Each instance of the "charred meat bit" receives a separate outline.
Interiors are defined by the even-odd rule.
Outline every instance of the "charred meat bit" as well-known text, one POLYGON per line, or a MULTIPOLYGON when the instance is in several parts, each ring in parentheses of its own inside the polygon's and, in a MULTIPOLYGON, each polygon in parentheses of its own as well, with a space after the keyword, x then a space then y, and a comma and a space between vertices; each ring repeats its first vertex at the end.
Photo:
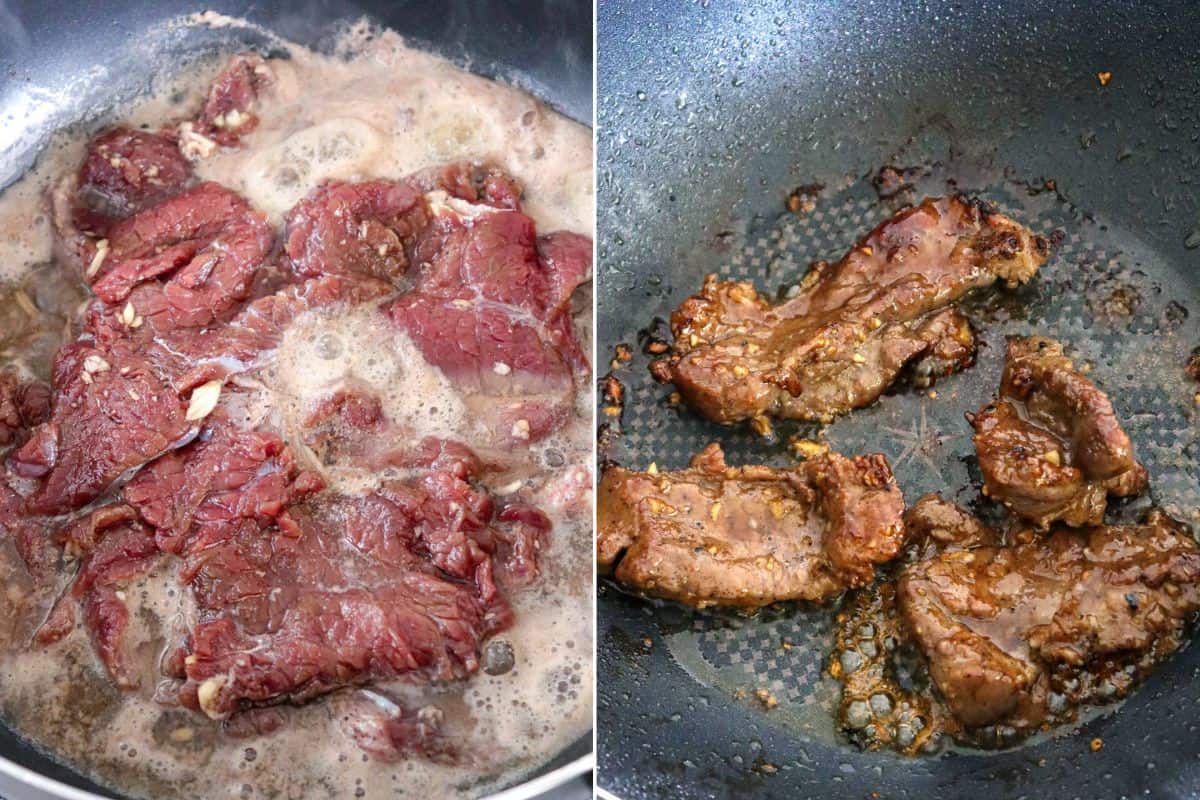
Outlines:
POLYGON ((633 589, 698 607, 729 606, 751 609, 786 600, 828 601, 848 588, 865 585, 874 577, 876 566, 896 557, 903 545, 903 500, 882 454, 848 458, 832 453, 821 454, 792 469, 779 470, 764 466, 728 467, 720 446, 713 443, 693 458, 690 466, 684 470, 635 472, 614 466, 605 471, 598 490, 598 567, 633 589))
POLYGON ((1124 497, 1140 493, 1148 483, 1145 469, 1134 458, 1132 443, 1118 421, 1109 398, 1076 369, 1057 341, 1040 337, 1010 340, 998 398, 970 418, 975 431, 974 438, 986 494, 1043 529, 1056 520, 1075 526, 1101 523, 1109 496, 1124 497))
POLYGON ((950 307, 967 293, 998 282, 1014 287, 1031 279, 1050 253, 1047 241, 1008 218, 961 197, 928 200, 895 216, 864 237, 838 264, 817 263, 805 277, 796 296, 773 306, 750 285, 707 279, 701 293, 685 301, 672 315, 671 325, 675 340, 672 354, 651 364, 651 372, 658 381, 674 383, 686 404, 710 420, 730 423, 762 416, 827 421, 837 415, 874 402, 914 361, 929 357, 922 369, 926 379, 969 364, 974 350, 968 324, 950 307))
POLYGON ((1191 353, 1185 366, 1185 370, 1189 377, 1200 383, 1200 347, 1196 347, 1191 353))

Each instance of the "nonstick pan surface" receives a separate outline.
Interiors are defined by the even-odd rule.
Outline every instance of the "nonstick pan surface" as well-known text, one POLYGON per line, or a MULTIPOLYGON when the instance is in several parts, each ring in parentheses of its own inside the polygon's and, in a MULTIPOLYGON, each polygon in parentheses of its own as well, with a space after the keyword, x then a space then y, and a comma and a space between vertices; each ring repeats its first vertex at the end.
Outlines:
MULTIPOLYGON (((982 405, 998 384, 1005 335, 1037 332, 1060 338, 1110 395, 1152 477, 1152 500, 1193 525, 1200 521, 1198 389, 1182 368, 1200 336, 1200 50, 1194 41, 1200 14, 1191 4, 1045 3, 964 4, 743 2, 685 4, 657 1, 636 4, 601 2, 599 9, 599 345, 602 364, 619 342, 634 346, 637 357, 614 373, 625 383, 627 399, 614 459, 630 467, 678 468, 708 441, 722 441, 732 463, 789 463, 783 445, 765 443, 746 429, 715 426, 664 402, 671 389, 651 382, 637 344, 639 332, 670 311, 712 271, 773 291, 797 283, 811 260, 840 258, 848 246, 893 211, 869 180, 885 164, 909 169, 913 198, 959 190, 980 196, 1059 243, 1037 279, 1019 292, 998 292, 968 305, 984 345, 974 368, 939 382, 936 396, 903 389, 826 427, 825 440, 843 453, 885 452, 909 501, 933 489, 964 504, 984 506, 964 413, 982 405), (787 213, 784 200, 799 186, 815 201, 811 212, 787 213)), ((958 751, 920 760, 856 750, 835 732, 830 712, 838 688, 827 673, 834 610, 788 607, 752 617, 696 612, 631 597, 602 581, 599 602, 598 781, 619 798, 1190 797, 1200 796, 1198 653, 1193 645, 1174 657, 1114 713, 1092 714, 1072 732, 1001 753, 958 751), (768 712, 753 695, 766 687, 780 702, 768 712)), ((1151 500, 1117 508, 1115 519, 1135 517, 1151 500)), ((778 439, 817 428, 780 424, 778 439)))
MULTIPOLYGON (((590 3, 573 0, 525 0, 489 3, 460 0, 445 3, 308 0, 301 2, 214 0, 202 4, 179 0, 21 0, 0 2, 0 190, 21 177, 56 129, 79 122, 99 126, 114 105, 145 92, 157 76, 169 76, 190 61, 212 54, 247 48, 268 54, 279 37, 318 48, 331 44, 340 24, 363 18, 398 31, 413 42, 484 75, 509 81, 544 99, 561 112, 590 126, 592 119, 592 24, 590 3), (181 16, 206 9, 247 20, 259 27, 182 27, 165 24, 181 16)), ((116 797, 48 757, 0 724, 0 795, 8 800, 51 797, 116 797)), ((505 796, 507 800, 533 796, 589 770, 591 735, 582 738, 505 796)))

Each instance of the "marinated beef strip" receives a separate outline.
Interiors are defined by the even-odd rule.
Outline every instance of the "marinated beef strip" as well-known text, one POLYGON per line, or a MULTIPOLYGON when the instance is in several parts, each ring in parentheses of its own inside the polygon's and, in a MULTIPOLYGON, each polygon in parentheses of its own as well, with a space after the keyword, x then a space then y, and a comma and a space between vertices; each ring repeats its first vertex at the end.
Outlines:
POLYGON ((695 456, 686 470, 635 472, 614 466, 605 471, 598 489, 598 560, 601 572, 611 572, 618 581, 642 592, 698 607, 723 606, 753 609, 784 600, 828 601, 847 589, 871 582, 877 566, 895 557, 904 545, 903 499, 884 456, 877 454, 848 458, 829 452, 788 470, 762 466, 728 467, 720 446, 714 443, 695 456))
POLYGON ((1048 536, 1023 527, 1001 536, 960 512, 953 522, 942 506, 942 522, 926 525, 925 533, 949 536, 948 546, 901 569, 895 588, 899 614, 928 665, 929 674, 949 715, 943 721, 946 732, 961 741, 988 746, 1007 744, 1039 730, 1072 720, 1081 704, 1110 702, 1123 696, 1178 647, 1189 620, 1200 607, 1200 551, 1187 527, 1154 508, 1139 525, 1053 529, 1048 536))
POLYGON ((1077 720, 1082 705, 1109 703, 1126 695, 1181 643, 1187 625, 1200 606, 1200 550, 1186 527, 1153 509, 1139 525, 1079 528, 1056 526, 1047 536, 1016 520, 995 528, 936 495, 926 495, 909 508, 904 519, 909 547, 895 575, 851 595, 838 617, 830 673, 843 684, 837 721, 852 741, 867 749, 891 748, 904 753, 935 752, 944 738, 983 748, 1011 746, 1031 734, 1077 720))
POLYGON ((817 262, 803 280, 798 296, 774 305, 747 283, 720 282, 709 275, 700 294, 687 299, 672 315, 673 352, 650 366, 655 379, 674 384, 684 401, 702 416, 728 424, 761 416, 828 421, 838 414, 873 403, 915 361, 917 378, 924 382, 971 364, 975 347, 969 324, 952 306, 966 294, 1001 281, 1009 287, 1029 281, 1049 254, 1048 242, 1002 214, 985 210, 979 203, 958 196, 926 200, 879 225, 836 264, 817 262))
POLYGON ((975 430, 974 440, 984 480, 984 493, 1043 530, 1057 520, 1075 526, 1102 523, 1108 496, 1125 497, 1138 494, 1147 486, 1147 471, 1135 460, 1132 443, 1117 419, 1109 398, 1076 369, 1059 342, 1039 336, 1010 340, 998 397, 969 419, 975 430))
MULTIPOLYGON (((836 715, 841 730, 856 744, 866 750, 891 749, 910 755, 935 750, 943 734, 960 728, 931 689, 927 671, 896 606, 895 569, 884 579, 853 593, 842 606, 836 619, 834 644, 829 673, 843 685, 836 715)), ((932 493, 919 499, 903 514, 908 548, 901 561, 911 563, 978 546, 1003 544, 1003 535, 958 506, 932 493)))

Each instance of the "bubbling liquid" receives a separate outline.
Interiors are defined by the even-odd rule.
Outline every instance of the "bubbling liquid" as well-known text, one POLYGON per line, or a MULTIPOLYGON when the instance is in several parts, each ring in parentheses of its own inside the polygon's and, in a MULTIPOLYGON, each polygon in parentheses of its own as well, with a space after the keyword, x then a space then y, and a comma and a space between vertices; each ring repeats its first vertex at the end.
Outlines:
MULTIPOLYGON (((283 707, 284 727, 271 734, 234 739, 200 715, 164 706, 153 699, 163 647, 194 622, 195 608, 171 561, 124 589, 132 620, 126 644, 142 671, 141 689, 124 693, 113 688, 81 629, 49 648, 27 647, 55 594, 32 586, 8 540, 0 536, 0 601, 10 612, 0 627, 0 718, 39 747, 121 793, 142 797, 475 797, 510 784, 554 756, 590 730, 592 699, 592 539, 590 498, 591 402, 580 397, 572 420, 532 449, 518 470, 488 477, 494 490, 522 494, 543 507, 554 524, 538 583, 511 597, 517 622, 496 638, 504 668, 445 686, 402 680, 376 686, 412 709, 435 706, 444 719, 442 728, 465 758, 451 766, 414 756, 391 764, 365 755, 339 726, 341 695, 330 696, 298 708, 283 707)), ((434 56, 407 48, 395 34, 371 35, 361 26, 347 32, 336 57, 289 46, 290 59, 270 61, 275 81, 256 109, 261 124, 237 149, 222 150, 196 164, 197 175, 237 190, 279 225, 288 208, 324 179, 395 178, 451 159, 491 160, 523 183, 527 210, 543 233, 563 229, 592 234, 591 134, 517 89, 469 74, 434 56)), ((415 436, 471 436, 470 410, 447 379, 370 307, 309 312, 295 320, 259 375, 260 388, 240 391, 230 412, 283 431, 290 441, 315 402, 343 385, 363 384, 381 398, 386 418, 403 421, 415 436)), ((17 282, 54 253, 46 202, 47 189, 79 163, 87 135, 60 134, 30 173, 0 196, 0 287, 17 282)), ((133 124, 151 124, 193 112, 219 61, 114 116, 133 124)), ((378 475, 332 473, 333 485, 344 492, 366 489, 378 475)), ((27 369, 20 352, 0 352, 0 365, 27 369)), ((577 322, 590 328, 587 312, 577 322)))

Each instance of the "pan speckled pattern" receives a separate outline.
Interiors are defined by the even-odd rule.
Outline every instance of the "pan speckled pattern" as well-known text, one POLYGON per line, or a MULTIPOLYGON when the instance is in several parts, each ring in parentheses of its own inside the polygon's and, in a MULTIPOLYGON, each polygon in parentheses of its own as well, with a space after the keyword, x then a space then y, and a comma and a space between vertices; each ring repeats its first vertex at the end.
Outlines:
MULTIPOLYGON (((860 3, 826 6, 651 3, 660 14, 608 2, 600 5, 599 149, 600 185, 599 339, 602 361, 620 341, 634 346, 635 359, 615 372, 627 389, 615 460, 630 466, 679 467, 708 441, 722 441, 732 463, 789 463, 783 442, 795 432, 819 436, 843 453, 885 452, 909 501, 935 489, 963 504, 984 507, 965 412, 978 409, 997 388, 1006 336, 1037 332, 1057 337, 1111 397, 1153 479, 1151 496, 1116 508, 1114 519, 1135 518, 1151 500, 1194 525, 1200 522, 1200 412, 1184 364, 1200 337, 1200 118, 1200 60, 1187 32, 1200 22, 1195 9, 1078 8, 1029 3, 977 8, 860 3), (794 285, 812 260, 839 258, 854 241, 891 213, 896 201, 878 198, 869 177, 885 163, 911 169, 912 198, 958 190, 979 196, 1056 242, 1053 256, 1030 286, 973 299, 966 305, 983 345, 974 368, 938 382, 935 395, 905 387, 825 427, 778 424, 775 444, 744 428, 717 427, 665 402, 670 389, 649 379, 637 334, 698 288, 705 272, 751 282, 768 293, 794 285), (784 198, 803 185, 814 203, 798 213, 784 211, 784 198)), ((830 712, 838 687, 826 673, 835 609, 779 607, 750 618, 641 601, 602 582, 599 607, 599 785, 627 800, 664 797, 1051 797, 1200 797, 1200 698, 1196 647, 1178 654, 1114 714, 1094 715, 1078 729, 997 754, 958 751, 925 760, 858 751, 837 735, 830 712), (779 702, 768 711, 754 693, 760 688, 779 702)))

